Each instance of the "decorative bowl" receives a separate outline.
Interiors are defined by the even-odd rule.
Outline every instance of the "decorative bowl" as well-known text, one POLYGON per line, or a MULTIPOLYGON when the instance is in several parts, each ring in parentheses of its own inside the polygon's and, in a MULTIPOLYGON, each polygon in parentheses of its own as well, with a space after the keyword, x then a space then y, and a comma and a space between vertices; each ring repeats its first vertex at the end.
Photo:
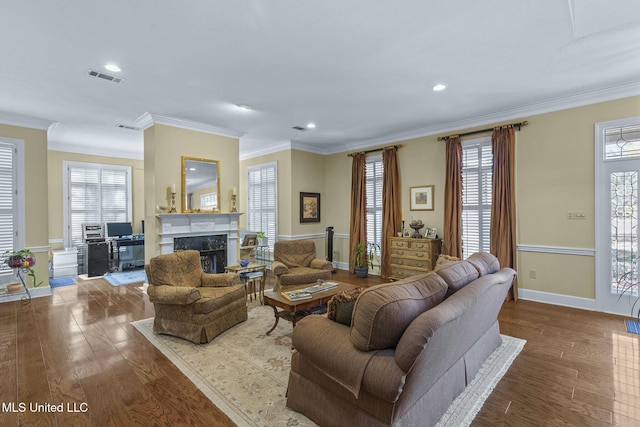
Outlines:
POLYGON ((240 263, 241 267, 247 267, 250 261, 248 260, 240 260, 240 263))
POLYGON ((23 286, 19 283, 11 283, 13 284, 8 284, 6 288, 8 293, 15 293, 20 291, 22 287, 23 286))

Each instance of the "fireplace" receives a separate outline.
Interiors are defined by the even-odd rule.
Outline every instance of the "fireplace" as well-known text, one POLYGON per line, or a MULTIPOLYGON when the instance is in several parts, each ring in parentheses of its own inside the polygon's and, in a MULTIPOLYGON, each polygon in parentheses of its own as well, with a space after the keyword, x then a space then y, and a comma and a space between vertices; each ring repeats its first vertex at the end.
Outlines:
POLYGON ((238 220, 241 213, 199 213, 189 214, 175 213, 173 214, 160 214, 156 216, 158 237, 156 241, 157 245, 157 251, 161 254, 167 254, 187 248, 192 248, 200 251, 206 258, 204 267, 210 268, 214 271, 223 271, 225 267, 237 264, 238 240, 238 220), (189 243, 182 243, 184 238, 203 238, 189 243), (224 243, 224 253, 220 248, 224 243))
POLYGON ((224 273, 227 260, 227 234, 221 235, 198 236, 188 237, 178 237, 174 238, 174 251, 191 250, 198 250, 200 253, 202 268, 205 273, 224 273))

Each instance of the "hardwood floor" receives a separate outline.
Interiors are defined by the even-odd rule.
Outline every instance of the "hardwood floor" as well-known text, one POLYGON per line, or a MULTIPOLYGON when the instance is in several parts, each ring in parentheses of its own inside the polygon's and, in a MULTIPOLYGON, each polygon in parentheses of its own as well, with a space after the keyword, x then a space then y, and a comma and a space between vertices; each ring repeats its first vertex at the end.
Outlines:
MULTIPOLYGON (((183 426, 225 426, 234 424, 220 411, 157 350, 129 324, 133 321, 154 316, 153 308, 139 284, 113 287, 105 279, 93 279, 71 286, 54 289, 53 296, 33 299, 27 306, 18 302, 0 303, 0 426, 119 426, 142 425, 183 426), (35 412, 31 406, 37 403, 50 406, 35 412), (61 403, 63 412, 53 412, 61 403)), ((473 422, 472 426, 640 426, 640 335, 627 334, 621 317, 525 301, 505 303, 500 315, 501 330, 504 334, 526 339, 526 345, 473 422)), ((338 280, 369 286, 381 282, 376 275, 364 280, 340 270, 334 277, 338 280)))

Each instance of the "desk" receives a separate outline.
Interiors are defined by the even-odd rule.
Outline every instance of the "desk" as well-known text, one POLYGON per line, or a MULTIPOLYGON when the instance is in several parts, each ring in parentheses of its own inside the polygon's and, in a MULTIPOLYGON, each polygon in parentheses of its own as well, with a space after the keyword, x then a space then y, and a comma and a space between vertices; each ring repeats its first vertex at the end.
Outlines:
POLYGON ((245 291, 248 298, 250 296, 252 302, 256 292, 256 282, 259 282, 259 298, 262 305, 264 298, 264 290, 266 278, 266 264, 250 263, 245 267, 243 267, 239 264, 225 267, 225 272, 237 273, 245 286, 245 291), (253 292, 250 295, 247 288, 252 285, 253 292), (251 273, 256 273, 259 272, 262 274, 253 276, 251 273))
POLYGON ((144 255, 144 238, 134 238, 130 239, 115 239, 110 241, 112 262, 118 266, 118 271, 123 271, 127 269, 131 269, 144 267, 145 256, 144 255))

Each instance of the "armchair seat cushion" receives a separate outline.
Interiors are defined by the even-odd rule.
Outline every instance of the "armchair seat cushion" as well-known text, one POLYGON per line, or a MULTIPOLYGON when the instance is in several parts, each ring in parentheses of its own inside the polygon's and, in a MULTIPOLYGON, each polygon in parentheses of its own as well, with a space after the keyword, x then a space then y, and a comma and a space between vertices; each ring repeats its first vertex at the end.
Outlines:
POLYGON ((237 300, 245 298, 245 292, 244 287, 234 286, 230 287, 205 287, 199 288, 201 296, 199 300, 194 303, 194 313, 205 314, 224 307, 232 303, 237 300))

